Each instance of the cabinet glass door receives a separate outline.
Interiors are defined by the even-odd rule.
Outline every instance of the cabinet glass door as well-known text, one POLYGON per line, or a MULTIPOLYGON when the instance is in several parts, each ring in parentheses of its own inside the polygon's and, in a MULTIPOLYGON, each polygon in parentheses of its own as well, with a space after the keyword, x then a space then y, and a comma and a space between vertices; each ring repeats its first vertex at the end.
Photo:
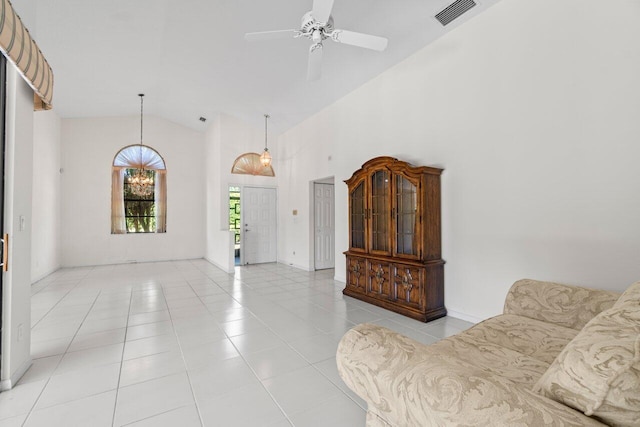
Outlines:
POLYGON ((365 183, 364 181, 357 186, 351 194, 350 205, 351 235, 351 248, 360 249, 365 250, 365 183))
POLYGON ((414 184, 403 176, 398 175, 395 177, 396 187, 396 223, 396 240, 395 254, 418 256, 418 245, 416 240, 417 222, 417 189, 414 184))
POLYGON ((389 240, 390 235, 389 231, 390 223, 390 174, 386 171, 377 171, 372 175, 371 182, 371 250, 377 252, 390 253, 389 240))

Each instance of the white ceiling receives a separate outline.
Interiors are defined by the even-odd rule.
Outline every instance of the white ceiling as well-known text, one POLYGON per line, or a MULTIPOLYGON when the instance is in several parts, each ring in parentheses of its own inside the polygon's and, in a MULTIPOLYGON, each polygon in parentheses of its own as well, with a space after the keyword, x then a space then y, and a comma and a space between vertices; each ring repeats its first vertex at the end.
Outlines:
MULTIPOLYGON (((211 119, 218 113, 230 114, 255 126, 262 126, 264 113, 271 114, 270 129, 281 132, 299 123, 444 34, 446 30, 433 16, 454 0, 336 0, 333 11, 335 27, 387 37, 390 41, 387 50, 381 53, 326 41, 324 50, 323 77, 314 83, 306 81, 307 54, 310 43, 307 39, 276 40, 248 43, 243 38, 245 32, 299 28, 302 15, 312 8, 312 0, 13 0, 13 4, 54 70, 54 108, 62 118, 135 115, 140 111, 138 93, 145 93, 145 114, 153 114, 202 131, 209 125, 198 120, 201 116, 211 119)), ((499 0, 476 0, 477 6, 446 27, 448 31, 491 6, 499 0)))

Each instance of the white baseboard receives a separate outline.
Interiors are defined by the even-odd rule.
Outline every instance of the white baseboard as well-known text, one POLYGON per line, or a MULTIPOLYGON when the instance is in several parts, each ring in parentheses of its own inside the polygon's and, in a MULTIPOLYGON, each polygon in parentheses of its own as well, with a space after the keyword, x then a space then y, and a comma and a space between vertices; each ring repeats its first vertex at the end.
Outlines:
POLYGON ((288 262, 284 260, 283 260, 276 261, 281 264, 286 265, 305 271, 309 272, 314 271, 312 267, 311 269, 309 266, 304 266, 293 263, 288 262))
POLYGON ((42 273, 35 277, 31 277, 31 283, 32 285, 52 274, 62 268, 60 265, 59 265, 45 273, 42 273))
POLYGON ((28 358, 18 370, 8 379, 4 380, 0 382, 0 391, 6 391, 12 389, 22 377, 30 367, 32 364, 32 359, 28 358))
POLYGON ((216 262, 205 256, 204 259, 208 262, 227 273, 232 273, 234 272, 233 268, 230 272, 228 269, 228 266, 223 266, 220 264, 216 262))
POLYGON ((463 320, 474 323, 479 323, 486 319, 483 319, 463 313, 451 310, 447 310, 447 315, 451 317, 457 318, 463 320))

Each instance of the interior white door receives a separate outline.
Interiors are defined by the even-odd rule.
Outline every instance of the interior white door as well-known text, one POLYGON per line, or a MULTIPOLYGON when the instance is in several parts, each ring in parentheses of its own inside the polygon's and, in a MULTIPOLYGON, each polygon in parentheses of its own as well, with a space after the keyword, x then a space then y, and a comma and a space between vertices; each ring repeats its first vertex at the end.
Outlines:
POLYGON ((335 262, 334 248, 335 230, 334 220, 335 216, 334 201, 334 184, 314 183, 314 203, 315 207, 314 211, 315 231, 315 270, 323 269, 334 268, 335 262))
POLYGON ((243 215, 243 232, 244 264, 250 264, 276 262, 277 258, 277 243, 276 190, 271 188, 245 187, 243 193, 242 199, 243 203, 242 209, 243 215))

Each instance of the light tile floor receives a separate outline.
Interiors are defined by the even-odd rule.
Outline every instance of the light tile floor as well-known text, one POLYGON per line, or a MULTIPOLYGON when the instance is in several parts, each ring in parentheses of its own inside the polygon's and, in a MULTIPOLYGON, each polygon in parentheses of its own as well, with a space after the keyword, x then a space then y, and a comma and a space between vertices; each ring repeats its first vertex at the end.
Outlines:
POLYGON ((0 426, 138 426, 272 426, 364 426, 366 404, 350 391, 339 378, 334 360, 339 338, 357 323, 370 322, 384 325, 427 344, 470 327, 471 323, 448 317, 425 324, 342 295, 343 284, 333 280, 334 270, 306 272, 279 264, 270 264, 236 267, 235 274, 227 274, 203 260, 182 261, 63 269, 32 285, 32 348, 33 364, 16 387, 0 394, 0 426))

